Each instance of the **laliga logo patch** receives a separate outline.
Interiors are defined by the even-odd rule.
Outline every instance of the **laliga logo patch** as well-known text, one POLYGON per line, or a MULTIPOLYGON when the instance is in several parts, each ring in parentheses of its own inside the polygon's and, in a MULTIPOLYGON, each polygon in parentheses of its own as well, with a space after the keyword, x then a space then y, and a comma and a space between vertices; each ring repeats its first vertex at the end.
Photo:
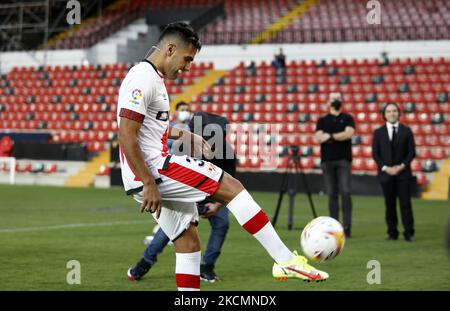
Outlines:
POLYGON ((137 88, 132 91, 131 98, 129 101, 130 102, 137 105, 140 105, 140 101, 143 97, 143 91, 140 89, 137 88))
POLYGON ((140 89, 134 89, 132 92, 132 99, 136 101, 138 101, 142 99, 143 95, 143 91, 140 89))

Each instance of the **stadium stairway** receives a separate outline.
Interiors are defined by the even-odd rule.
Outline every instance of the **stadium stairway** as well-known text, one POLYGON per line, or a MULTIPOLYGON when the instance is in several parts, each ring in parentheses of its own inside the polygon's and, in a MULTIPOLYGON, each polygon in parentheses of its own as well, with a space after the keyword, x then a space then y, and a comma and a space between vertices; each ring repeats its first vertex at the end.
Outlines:
POLYGON ((105 45, 112 44, 121 44, 123 45, 127 43, 127 40, 132 39, 132 40, 137 39, 141 35, 145 35, 148 31, 148 26, 144 18, 142 18, 133 22, 127 26, 115 33, 114 33, 98 43, 98 45, 105 44, 105 45))
POLYGON ((211 86, 221 77, 228 71, 225 70, 211 70, 203 76, 193 84, 187 88, 184 92, 177 95, 171 102, 171 111, 175 111, 175 107, 178 102, 183 101, 190 103, 195 95, 199 95, 209 86, 211 86))
POLYGON ((296 6, 290 11, 285 15, 272 24, 267 27, 264 31, 258 34, 253 38, 251 39, 250 43, 253 44, 263 43, 272 38, 275 37, 278 32, 282 30, 292 22, 292 21, 308 11, 316 4, 320 1, 318 0, 305 0, 296 6))
POLYGON ((78 171, 75 175, 70 176, 66 181, 64 185, 68 187, 88 187, 93 185, 95 180, 96 175, 102 165, 107 165, 110 161, 110 152, 109 148, 106 150, 101 152, 90 161, 86 163, 82 169, 78 171))
POLYGON ((449 189, 450 167, 450 158, 443 161, 441 169, 435 174, 434 178, 427 188, 427 190, 422 193, 422 198, 432 200, 448 200, 449 196, 449 189))

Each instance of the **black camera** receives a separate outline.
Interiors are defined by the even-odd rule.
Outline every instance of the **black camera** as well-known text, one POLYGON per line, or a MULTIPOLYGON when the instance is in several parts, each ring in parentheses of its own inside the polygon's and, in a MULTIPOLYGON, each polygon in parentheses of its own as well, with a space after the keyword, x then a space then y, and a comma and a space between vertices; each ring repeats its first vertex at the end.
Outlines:
POLYGON ((204 215, 209 211, 209 207, 208 207, 205 205, 211 202, 208 200, 203 200, 205 201, 198 202, 197 205, 198 214, 200 215, 204 215))

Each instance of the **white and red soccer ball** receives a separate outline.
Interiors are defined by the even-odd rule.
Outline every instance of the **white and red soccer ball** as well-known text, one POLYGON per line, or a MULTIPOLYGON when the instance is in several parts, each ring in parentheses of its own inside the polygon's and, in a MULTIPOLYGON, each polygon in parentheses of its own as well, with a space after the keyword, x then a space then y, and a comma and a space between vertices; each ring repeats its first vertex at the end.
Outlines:
POLYGON ((345 242, 345 234, 342 226, 338 221, 333 218, 325 216, 321 216, 314 219, 306 225, 302 232, 300 242, 303 253, 309 258, 319 262, 333 259, 342 252, 345 242))

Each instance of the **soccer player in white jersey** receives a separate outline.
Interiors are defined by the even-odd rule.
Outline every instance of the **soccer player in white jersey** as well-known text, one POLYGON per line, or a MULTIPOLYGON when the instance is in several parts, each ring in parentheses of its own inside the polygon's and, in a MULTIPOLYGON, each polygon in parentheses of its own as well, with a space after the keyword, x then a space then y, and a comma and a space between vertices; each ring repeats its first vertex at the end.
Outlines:
POLYGON ((186 156, 179 156, 168 154, 166 139, 190 139, 193 150, 206 152, 209 146, 203 138, 190 132, 169 126, 169 99, 164 83, 164 79, 176 79, 181 72, 188 71, 196 55, 201 50, 201 44, 195 31, 186 23, 177 22, 168 25, 161 34, 153 52, 143 61, 131 68, 121 85, 119 93, 117 118, 119 125, 120 158, 125 191, 141 204, 140 211, 150 211, 169 239, 173 241, 176 253, 176 283, 179 290, 200 290, 200 265, 201 257, 199 236, 196 228, 198 214, 195 202, 202 201, 208 196, 224 204, 246 231, 253 235, 275 261, 272 270, 273 277, 278 279, 297 278, 309 281, 321 281, 328 278, 328 274, 307 264, 306 258, 290 251, 281 240, 265 214, 240 182, 211 163, 186 156))

